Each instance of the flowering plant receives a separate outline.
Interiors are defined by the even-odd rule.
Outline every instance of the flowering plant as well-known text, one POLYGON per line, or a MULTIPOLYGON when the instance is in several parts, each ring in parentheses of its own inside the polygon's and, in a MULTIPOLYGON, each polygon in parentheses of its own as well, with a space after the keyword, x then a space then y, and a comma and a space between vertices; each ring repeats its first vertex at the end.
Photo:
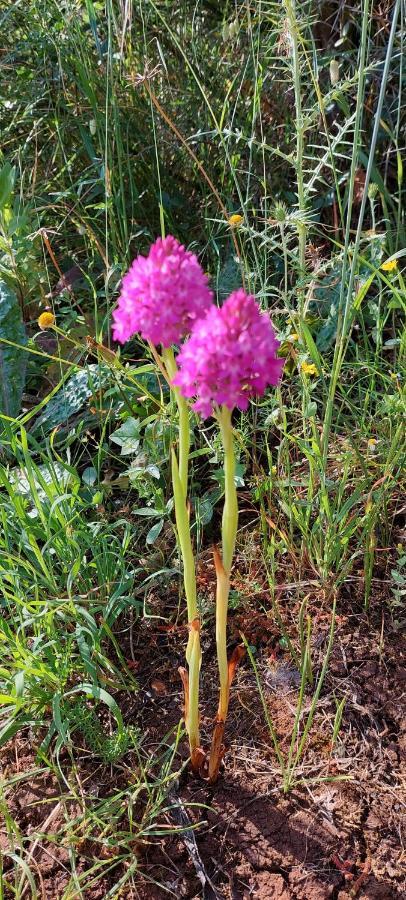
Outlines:
POLYGON ((212 416, 215 409, 225 405, 230 411, 235 407, 245 411, 252 396, 263 394, 268 384, 276 385, 280 378, 284 362, 275 356, 279 346, 269 316, 261 312, 253 296, 241 289, 232 293, 221 308, 212 305, 205 317, 197 321, 189 339, 183 346, 177 359, 180 369, 173 381, 186 398, 197 397, 192 407, 204 417, 212 416))
POLYGON ((122 343, 138 332, 153 345, 154 354, 167 378, 176 401, 179 415, 179 452, 172 451, 172 476, 176 525, 184 572, 184 582, 188 611, 189 638, 186 653, 187 669, 180 669, 185 694, 185 725, 188 733, 192 768, 201 772, 205 757, 200 745, 199 726, 199 678, 201 662, 200 621, 197 604, 195 564, 190 532, 188 496, 188 469, 190 438, 190 409, 187 401, 193 400, 192 408, 204 418, 214 416, 219 424, 224 450, 225 490, 222 523, 222 548, 214 551, 217 581, 216 600, 216 641, 220 688, 219 704, 208 766, 208 778, 213 782, 217 779, 223 751, 223 739, 231 682, 238 659, 238 650, 228 662, 226 634, 231 571, 238 525, 238 506, 235 479, 235 459, 232 420, 233 409, 246 410, 252 396, 261 396, 269 385, 277 385, 280 379, 284 361, 277 357, 278 344, 268 314, 261 311, 254 297, 243 290, 233 292, 220 309, 213 304, 207 280, 195 255, 189 252, 172 237, 155 241, 147 257, 138 256, 124 278, 117 308, 113 314, 115 338, 122 343), (176 359, 173 347, 189 334, 176 359))
POLYGON ((167 348, 178 343, 185 335, 189 333, 194 322, 208 310, 212 300, 212 295, 208 287, 208 280, 199 263, 197 257, 183 246, 172 236, 158 239, 151 247, 148 256, 138 256, 123 279, 121 291, 117 307, 113 314, 113 337, 123 344, 138 331, 145 340, 167 348))
POLYGON ((277 385, 282 372, 283 360, 276 357, 278 345, 269 316, 261 312, 253 296, 238 289, 228 297, 222 308, 211 307, 205 317, 197 322, 190 337, 178 355, 179 371, 173 380, 186 398, 197 397, 192 407, 204 417, 212 415, 218 419, 224 448, 225 494, 222 522, 222 554, 215 550, 215 563, 217 580, 216 601, 216 639, 220 686, 220 698, 209 763, 209 781, 216 781, 221 760, 224 729, 228 710, 230 686, 237 660, 235 656, 228 663, 226 632, 231 570, 238 525, 238 505, 235 481, 235 457, 231 414, 235 407, 245 411, 252 396, 263 394, 268 384, 277 385))

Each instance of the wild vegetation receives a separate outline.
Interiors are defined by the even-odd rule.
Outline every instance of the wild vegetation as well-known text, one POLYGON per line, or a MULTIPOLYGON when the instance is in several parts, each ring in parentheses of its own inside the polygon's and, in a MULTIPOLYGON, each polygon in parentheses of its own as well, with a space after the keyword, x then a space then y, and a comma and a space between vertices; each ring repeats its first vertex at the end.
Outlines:
MULTIPOLYGON (((299 899, 402 896, 401 761, 406 741, 401 713, 406 550, 404 540, 405 305, 405 9, 401 0, 359 0, 350 6, 333 0, 180 1, 10 0, 1 8, 0 294, 0 898, 254 897, 299 899), (172 455, 179 442, 178 406, 153 347, 136 334, 121 346, 112 337, 112 318, 125 272, 158 237, 172 234, 197 256, 219 307, 241 287, 271 316, 284 364, 281 383, 233 413, 239 522, 229 596, 228 651, 242 657, 235 674, 220 779, 214 787, 190 770, 178 667, 184 663, 188 619, 183 584, 183 550, 175 522, 172 455)), ((216 420, 192 414, 187 515, 195 560, 202 649, 200 732, 209 747, 218 698, 213 547, 220 546, 225 482, 221 436, 216 420)))

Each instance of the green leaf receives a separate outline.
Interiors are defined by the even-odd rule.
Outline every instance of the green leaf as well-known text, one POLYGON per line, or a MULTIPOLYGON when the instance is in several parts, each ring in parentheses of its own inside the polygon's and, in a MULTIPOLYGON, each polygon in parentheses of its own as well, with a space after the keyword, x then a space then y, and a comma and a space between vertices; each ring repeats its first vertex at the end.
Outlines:
POLYGON ((134 509, 133 512, 136 515, 147 517, 156 517, 162 515, 162 510, 155 509, 146 507, 143 507, 138 509, 134 509))
POLYGON ((307 349, 311 357, 313 362, 316 366, 320 374, 322 370, 322 360, 319 353, 309 328, 305 322, 302 322, 302 330, 307 349))
POLYGON ((116 720, 119 732, 123 733, 123 721, 121 711, 113 697, 104 689, 95 684, 81 683, 65 694, 65 697, 78 693, 83 692, 97 700, 106 704, 112 713, 116 720))
POLYGON ((52 497, 57 497, 61 488, 65 488, 74 478, 73 472, 56 461, 51 464, 36 466, 32 476, 32 483, 30 480, 29 473, 26 468, 16 468, 11 470, 9 474, 9 480, 16 494, 27 496, 34 501, 33 490, 37 492, 38 498, 44 503, 47 499, 47 494, 43 482, 49 490, 48 495, 48 500, 52 497))
POLYGON ((79 623, 77 622, 75 635, 81 657, 83 661, 85 669, 95 685, 97 682, 97 669, 92 657, 92 652, 88 642, 89 641, 91 646, 93 638, 89 630, 85 628, 79 623))
MULTIPOLYGON (((237 461, 235 467, 235 473, 234 480, 236 488, 244 487, 245 484, 244 477, 243 478, 246 469, 245 465, 237 461)), ((213 477, 219 484, 224 491, 225 482, 224 469, 215 469, 213 472, 213 477)))
POLYGON ((0 730, 0 747, 2 747, 10 740, 21 730, 29 725, 33 725, 35 721, 32 717, 27 715, 7 720, 4 725, 0 730))
POLYGON ((305 414, 306 418, 311 418, 315 416, 317 412, 317 406, 316 402, 312 401, 311 403, 310 401, 305 411, 305 414))
POLYGON ((4 856, 13 861, 16 867, 21 869, 22 873, 15 896, 22 896, 23 890, 24 880, 28 883, 31 889, 31 894, 32 900, 38 900, 38 895, 33 875, 27 863, 18 854, 4 849, 4 856))
POLYGON ((135 453, 138 449, 140 441, 140 420, 129 416, 115 433, 111 436, 111 440, 116 443, 121 447, 121 455, 123 456, 135 453))
POLYGON ((46 433, 62 423, 68 423, 69 418, 78 413, 85 405, 90 397, 108 382, 110 374, 108 368, 95 363, 89 365, 84 369, 78 371, 64 382, 56 394, 47 403, 41 416, 36 420, 33 431, 42 428, 46 433))
POLYGON ((97 479, 97 472, 94 467, 90 466, 91 467, 86 467, 82 474, 82 479, 83 483, 90 487, 96 483, 97 479))
POLYGON ((136 485, 138 481, 145 482, 145 476, 150 476, 156 480, 160 480, 160 470, 154 463, 147 464, 145 460, 145 455, 140 458, 144 460, 143 464, 139 464, 140 456, 135 459, 126 473, 130 480, 131 484, 136 485))
POLYGON ((230 251, 217 278, 217 282, 216 286, 217 292, 220 302, 222 302, 235 290, 239 289, 242 283, 241 266, 239 262, 236 258, 235 252, 233 247, 230 242, 230 251))
POLYGON ((6 162, 0 170, 0 211, 4 209, 11 199, 15 181, 15 167, 12 167, 9 162, 6 162))
POLYGON ((213 504, 208 496, 203 497, 195 499, 195 515, 196 519, 200 524, 202 526, 209 524, 212 519, 214 510, 213 504))
POLYGON ((25 382, 26 355, 23 349, 27 341, 19 304, 16 295, 5 282, 0 281, 0 413, 13 418, 19 414, 21 407, 21 400, 25 382))
POLYGON ((165 520, 161 519, 152 526, 148 532, 146 539, 146 545, 153 545, 160 534, 163 527, 164 521, 165 520))

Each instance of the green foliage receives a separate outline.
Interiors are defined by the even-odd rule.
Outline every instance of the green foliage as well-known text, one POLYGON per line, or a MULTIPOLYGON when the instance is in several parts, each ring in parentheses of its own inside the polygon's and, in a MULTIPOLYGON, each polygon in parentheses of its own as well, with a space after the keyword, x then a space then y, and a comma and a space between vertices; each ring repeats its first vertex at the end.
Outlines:
POLYGON ((72 737, 79 731, 83 737, 88 750, 98 757, 106 764, 113 764, 121 759, 130 749, 138 746, 140 737, 139 731, 131 726, 123 727, 114 731, 110 735, 105 732, 99 720, 93 707, 89 706, 83 698, 78 698, 69 704, 65 704, 63 711, 63 719, 72 737))
POLYGON ((120 447, 121 456, 123 456, 136 453, 139 447, 140 441, 140 420, 129 417, 124 422, 114 433, 111 437, 111 440, 119 445, 120 447))
POLYGON ((12 167, 9 162, 6 162, 0 170, 0 210, 5 210, 9 203, 13 192, 15 181, 15 167, 12 167))
POLYGON ((19 414, 21 406, 21 401, 25 380, 26 354, 24 350, 26 343, 26 336, 21 314, 21 310, 16 295, 7 285, 4 281, 0 281, 0 412, 11 418, 19 414))
POLYGON ((395 623, 400 631, 404 625, 404 615, 406 591, 406 556, 403 545, 399 545, 398 549, 398 553, 395 565, 391 570, 391 574, 392 584, 391 583, 392 598, 390 604, 395 623))
MULTIPOLYGON (((343 312, 343 308, 340 300, 342 289, 342 277, 348 287, 349 270, 343 274, 343 258, 341 253, 330 259, 316 275, 316 283, 310 308, 310 313, 317 316, 321 323, 316 333, 316 344, 319 351, 323 354, 332 347, 336 339, 339 319, 343 312)), ((362 291, 363 287, 368 285, 372 273, 379 269, 382 259, 385 235, 372 235, 369 240, 364 243, 358 271, 358 294, 362 291)), ((375 299, 369 299, 367 306, 368 315, 364 315, 364 324, 369 329, 376 329, 378 308, 375 299)))
POLYGON ((5 281, 17 294, 22 308, 29 303, 31 294, 42 292, 40 269, 38 262, 38 241, 34 226, 31 205, 23 203, 21 196, 16 192, 16 176, 17 168, 6 161, 0 170, 0 278, 5 281))
POLYGON ((64 378, 56 394, 48 400, 43 410, 36 420, 34 426, 35 431, 41 430, 46 434, 59 425, 68 424, 70 419, 81 411, 91 396, 99 391, 107 382, 109 378, 109 370, 94 363, 90 363, 87 367, 76 372, 66 380, 64 378))

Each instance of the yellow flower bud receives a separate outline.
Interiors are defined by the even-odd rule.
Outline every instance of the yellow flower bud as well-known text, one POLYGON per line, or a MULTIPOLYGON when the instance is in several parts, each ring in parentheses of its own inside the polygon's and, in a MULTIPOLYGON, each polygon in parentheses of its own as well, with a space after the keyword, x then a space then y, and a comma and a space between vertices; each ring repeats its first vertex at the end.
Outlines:
POLYGON ((305 361, 301 363, 301 369, 304 374, 309 375, 317 375, 318 371, 316 365, 313 363, 309 363, 305 361))
POLYGON ((45 330, 52 326, 55 322, 55 317, 52 312, 48 311, 44 311, 46 312, 41 313, 37 320, 39 326, 41 330, 45 330))
POLYGON ((243 221, 243 216, 242 216, 238 214, 234 214, 230 216, 228 220, 228 224, 232 227, 238 227, 243 221))
POLYGON ((381 270, 390 272, 396 270, 398 266, 397 260, 395 259, 389 259, 380 265, 381 270))

